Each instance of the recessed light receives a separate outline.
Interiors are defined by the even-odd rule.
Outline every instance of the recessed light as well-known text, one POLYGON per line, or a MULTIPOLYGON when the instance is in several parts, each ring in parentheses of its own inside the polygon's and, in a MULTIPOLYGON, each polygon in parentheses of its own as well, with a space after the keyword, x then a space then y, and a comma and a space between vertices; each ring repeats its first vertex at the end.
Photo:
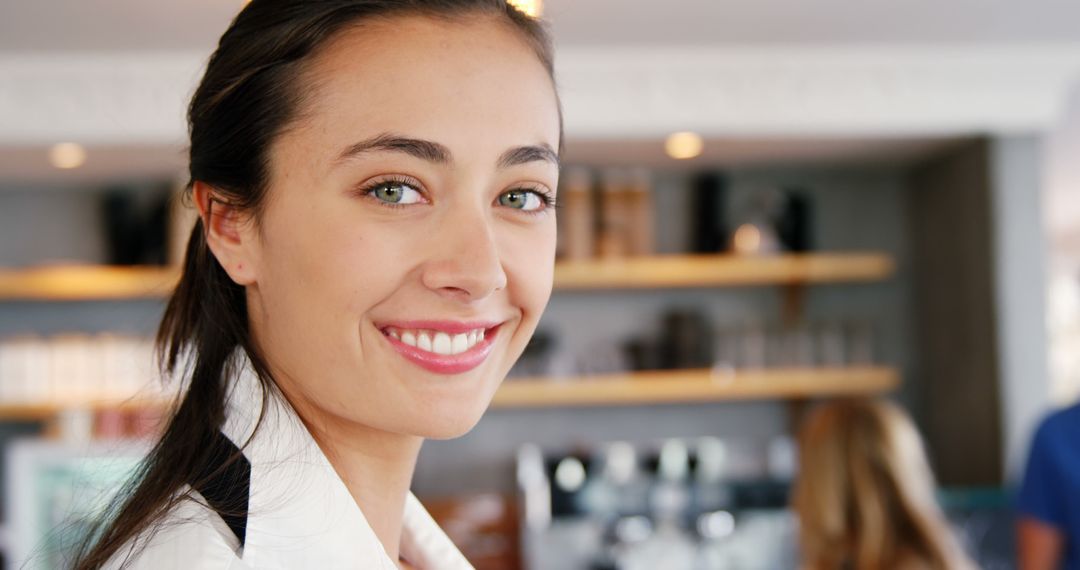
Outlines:
POLYGON ((672 158, 681 160, 693 158, 699 156, 702 152, 704 146, 704 142, 701 136, 696 133, 690 132, 677 132, 670 135, 665 142, 665 149, 668 155, 672 158))
POLYGON ((58 169, 73 169, 81 166, 85 163, 87 156, 85 149, 80 145, 76 143, 64 142, 66 143, 59 143, 50 148, 49 153, 49 159, 51 164, 58 169))

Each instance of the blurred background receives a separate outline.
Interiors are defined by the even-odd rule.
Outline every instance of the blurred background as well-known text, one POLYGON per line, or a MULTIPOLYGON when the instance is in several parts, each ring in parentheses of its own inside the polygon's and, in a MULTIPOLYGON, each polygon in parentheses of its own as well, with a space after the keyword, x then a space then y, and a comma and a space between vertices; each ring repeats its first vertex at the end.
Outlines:
MULTIPOLYGON (((969 551, 987 568, 1012 567, 1009 501, 1038 418, 1080 396, 1080 27, 1080 4, 1055 0, 982 0, 879 2, 547 0, 537 8, 552 24, 566 128, 556 289, 536 337, 476 430, 457 440, 426 443, 413 488, 479 568, 655 568, 657 550, 668 560, 707 560, 710 568, 794 568, 794 525, 785 507, 797 451, 792 435, 805 408, 817 401, 849 395, 878 395, 896 400, 912 415, 924 437, 948 512, 969 551)), ((76 525, 134 464, 157 425, 165 396, 152 364, 150 340, 177 272, 172 264, 194 218, 172 199, 185 182, 185 107, 205 61, 241 1, 0 0, 0 498, 2 558, 13 568, 60 522, 76 525)))

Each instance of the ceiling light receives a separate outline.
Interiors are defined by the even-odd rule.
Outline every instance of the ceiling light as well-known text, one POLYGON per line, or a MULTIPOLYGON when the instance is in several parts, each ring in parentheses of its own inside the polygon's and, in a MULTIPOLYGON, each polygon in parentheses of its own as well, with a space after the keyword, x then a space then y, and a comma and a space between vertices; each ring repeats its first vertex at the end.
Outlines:
POLYGON ((54 167, 61 169, 71 169, 79 167, 85 163, 87 155, 85 150, 80 144, 67 142, 54 145, 49 151, 49 160, 54 167))
POLYGON ((507 0, 509 4, 516 8, 518 10, 533 18, 538 18, 542 15, 543 0, 507 0))
POLYGON ((665 150, 670 157, 676 159, 689 159, 699 156, 703 150, 704 142, 701 136, 692 132, 679 132, 671 134, 666 140, 665 145, 665 150))

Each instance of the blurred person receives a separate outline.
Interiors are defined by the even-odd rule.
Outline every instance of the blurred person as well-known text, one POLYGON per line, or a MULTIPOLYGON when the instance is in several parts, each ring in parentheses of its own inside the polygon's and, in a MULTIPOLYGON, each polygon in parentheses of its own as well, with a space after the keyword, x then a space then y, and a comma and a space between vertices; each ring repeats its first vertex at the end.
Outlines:
POLYGON ((1080 569, 1080 403, 1047 416, 1038 427, 1032 442, 1022 483, 1017 496, 1017 540, 1019 569, 1023 570, 1080 569))
POLYGON ((163 434, 139 472, 77 554, 75 568, 472 568, 408 489, 424 438, 453 438, 470 431, 533 333, 551 292, 556 238, 554 206, 562 128, 549 38, 543 24, 499 0, 256 0, 246 4, 220 40, 189 106, 190 198, 200 214, 187 248, 181 280, 169 302, 157 337, 164 368, 186 385, 163 434))
POLYGON ((935 483, 917 430, 907 414, 894 404, 870 399, 845 399, 826 403, 811 412, 802 426, 799 435, 799 470, 793 491, 792 506, 800 520, 800 545, 806 570, 924 570, 970 569, 976 567, 963 552, 935 499, 935 483))

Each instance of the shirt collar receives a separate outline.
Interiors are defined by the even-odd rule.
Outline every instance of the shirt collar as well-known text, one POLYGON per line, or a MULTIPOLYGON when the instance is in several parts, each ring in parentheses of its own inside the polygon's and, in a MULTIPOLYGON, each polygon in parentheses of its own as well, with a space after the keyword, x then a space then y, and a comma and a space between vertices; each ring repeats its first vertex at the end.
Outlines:
MULTIPOLYGON (((240 365, 229 392, 223 433, 242 449, 251 466, 247 527, 242 562, 254 568, 365 568, 397 570, 397 562, 391 560, 347 488, 295 412, 279 393, 268 394, 266 411, 257 432, 251 437, 259 418, 264 389, 247 358, 240 358, 240 365)), ((402 558, 418 568, 472 570, 471 566, 410 491, 406 500, 400 548, 402 558)))

